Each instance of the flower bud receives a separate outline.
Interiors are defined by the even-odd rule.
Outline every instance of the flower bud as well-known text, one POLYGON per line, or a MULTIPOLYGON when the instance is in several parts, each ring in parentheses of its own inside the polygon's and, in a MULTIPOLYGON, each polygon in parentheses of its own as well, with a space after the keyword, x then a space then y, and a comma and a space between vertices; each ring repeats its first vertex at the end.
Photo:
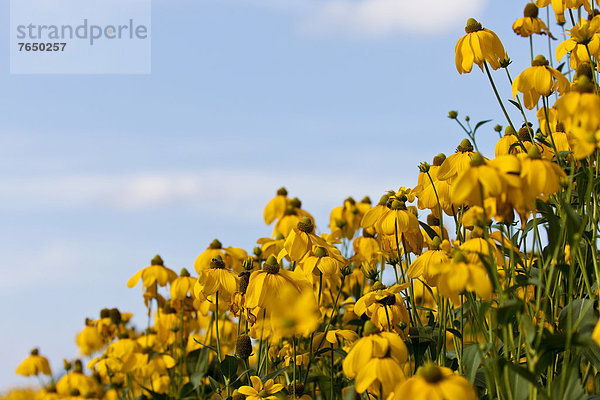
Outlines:
POLYGON ((237 357, 241 359, 245 359, 249 358, 252 353, 252 343, 250 337, 247 335, 240 335, 237 339, 235 349, 235 353, 237 357))
POLYGON ((426 162, 421 162, 418 167, 420 172, 422 173, 426 173, 429 172, 430 168, 430 165, 426 162))
POLYGON ((180 272, 180 276, 183 277, 190 277, 190 273, 189 272, 186 268, 182 268, 180 272))
POLYGON ((277 190, 277 195, 280 196, 287 196, 288 193, 285 187, 281 187, 281 188, 277 190))
POLYGON ((433 158, 433 166, 441 166, 442 164, 445 160, 446 159, 446 155, 443 153, 439 153, 438 155, 433 158))
POLYGON ((458 112, 453 110, 451 111, 449 111, 448 116, 451 119, 456 119, 458 115, 458 112))
POLYGON ((348 276, 352 274, 352 267, 348 264, 341 268, 341 272, 343 276, 348 276))

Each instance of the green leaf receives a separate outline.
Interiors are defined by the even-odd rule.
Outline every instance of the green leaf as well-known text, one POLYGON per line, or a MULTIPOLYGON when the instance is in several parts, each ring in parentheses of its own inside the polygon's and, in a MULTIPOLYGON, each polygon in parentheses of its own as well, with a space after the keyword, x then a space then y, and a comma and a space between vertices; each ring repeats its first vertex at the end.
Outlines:
POLYGON ((292 366, 292 364, 291 364, 276 371, 272 373, 267 375, 262 378, 263 382, 269 380, 269 379, 273 379, 280 375, 292 366))
POLYGON ((209 379, 209 383, 213 392, 218 393, 222 392, 221 391, 221 388, 219 382, 215 380, 212 376, 209 375, 208 377, 209 379))
POLYGON ((423 222, 419 221, 419 223, 427 233, 429 237, 433 240, 434 238, 439 236, 430 226, 423 222))
POLYGON ((498 320, 498 324, 501 326, 505 324, 514 319, 517 314, 524 310, 524 304, 521 300, 512 298, 505 301, 498 307, 496 311, 498 320))
POLYGON ((190 375, 190 381, 195 389, 196 388, 200 385, 205 374, 203 371, 196 371, 190 375))
POLYGON ((473 134, 475 134, 475 133, 479 127, 493 120, 491 120, 490 118, 490 120, 486 120, 478 122, 474 128, 473 130, 473 134))
POLYGON ((598 317, 596 314, 594 304, 594 300, 586 299, 576 299, 565 306, 561 311, 558 317, 558 326, 560 330, 564 330, 568 329, 568 325, 569 313, 571 313, 572 328, 580 333, 591 333, 594 329, 598 321, 598 317))
POLYGON ((565 399, 574 400, 582 400, 587 399, 579 375, 579 367, 576 363, 563 367, 559 376, 554 378, 550 386, 551 398, 553 400, 561 400, 565 399))
POLYGON ((536 334, 536 330, 534 325, 530 316, 526 314, 522 314, 519 321, 521 330, 525 335, 526 343, 531 344, 535 338, 536 334))
POLYGON ((510 99, 507 100, 516 107, 519 111, 523 111, 522 107, 519 104, 519 103, 510 99))
POLYGON ((576 335, 576 340, 581 346, 583 357, 590 361, 594 367, 598 370, 600 370, 600 348, 596 342, 589 336, 585 335, 576 335))
POLYGON ((232 380, 237 375, 238 363, 238 358, 228 355, 221 361, 220 366, 220 370, 224 377, 228 380, 232 380))
POLYGON ((476 373, 485 355, 489 350, 491 346, 490 344, 485 345, 481 349, 478 344, 474 344, 465 348, 463 355, 463 365, 465 369, 465 374, 467 378, 471 383, 475 382, 476 373))

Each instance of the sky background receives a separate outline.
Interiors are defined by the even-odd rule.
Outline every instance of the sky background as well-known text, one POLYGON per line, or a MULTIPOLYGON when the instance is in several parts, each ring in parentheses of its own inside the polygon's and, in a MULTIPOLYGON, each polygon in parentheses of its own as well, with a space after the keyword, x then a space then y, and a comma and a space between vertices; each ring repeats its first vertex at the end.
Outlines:
MULTIPOLYGON (((144 311, 140 288, 128 289, 125 282, 158 252, 172 269, 193 268, 194 259, 217 237, 226 245, 252 250, 257 238, 272 234, 261 218, 263 207, 284 184, 292 196, 298 196, 323 230, 327 228, 329 211, 350 195, 358 199, 368 194, 375 202, 385 190, 416 185, 417 164, 441 152, 451 154, 464 135, 446 113, 453 109, 476 120, 494 119, 478 132, 481 151, 491 157, 497 135, 491 128, 497 123, 506 125, 485 75, 478 70, 460 77, 454 66, 454 48, 468 17, 475 17, 499 35, 513 61, 513 78, 529 63, 529 43, 511 32, 512 21, 522 16, 525 0, 432 0, 425 2, 402 0, 154 0, 152 6, 152 75, 9 75, 9 29, 0 31, 0 53, 5 54, 0 73, 0 314, 3 318, 0 333, 0 389, 36 382, 16 376, 13 369, 37 346, 58 372, 63 360, 78 356, 74 338, 88 316, 95 318, 102 307, 115 307, 135 313, 142 322, 144 311)), ((511 95, 503 70, 493 73, 505 99, 511 95)), ((547 50, 546 37, 536 38, 536 53, 547 50)), ((0 18, 9 21, 8 0, 0 5, 0 18)), ((508 106, 514 120, 519 120, 516 109, 508 106)), ((559 37, 556 25, 550 29, 559 37)))

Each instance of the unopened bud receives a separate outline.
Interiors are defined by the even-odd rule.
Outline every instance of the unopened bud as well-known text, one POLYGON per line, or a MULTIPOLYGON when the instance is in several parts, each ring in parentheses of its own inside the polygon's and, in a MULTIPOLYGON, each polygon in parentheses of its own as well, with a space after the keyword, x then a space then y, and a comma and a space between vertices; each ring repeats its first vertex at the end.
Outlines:
POLYGON ((249 358, 252 353, 252 343, 250 338, 247 334, 238 336, 235 348, 235 353, 237 357, 241 359, 245 359, 249 358))

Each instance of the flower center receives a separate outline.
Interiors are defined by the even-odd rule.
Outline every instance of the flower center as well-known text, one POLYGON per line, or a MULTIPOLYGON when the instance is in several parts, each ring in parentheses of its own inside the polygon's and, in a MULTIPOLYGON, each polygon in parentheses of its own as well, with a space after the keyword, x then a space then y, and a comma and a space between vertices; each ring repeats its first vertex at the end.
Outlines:
POLYGON ((442 380, 443 376, 442 372, 440 368, 433 364, 428 364, 420 368, 419 373, 427 382, 432 383, 436 383, 442 380))
POLYGON ((465 30, 466 33, 472 33, 483 30, 482 25, 477 21, 473 18, 469 18, 466 25, 465 30))
POLYGON ((535 18, 537 18, 539 13, 539 9, 536 5, 532 3, 529 3, 525 6, 524 11, 524 17, 535 18))
POLYGON ((279 272, 280 268, 276 258, 272 255, 265 262, 263 266, 263 270, 267 272, 269 274, 276 274, 279 272))
POLYGON ((307 233, 312 233, 314 229, 314 225, 309 217, 304 217, 299 223, 298 221, 297 228, 301 231, 307 233))
POLYGON ((542 55, 539 55, 535 57, 531 64, 533 66, 547 66, 549 65, 549 61, 542 55))

